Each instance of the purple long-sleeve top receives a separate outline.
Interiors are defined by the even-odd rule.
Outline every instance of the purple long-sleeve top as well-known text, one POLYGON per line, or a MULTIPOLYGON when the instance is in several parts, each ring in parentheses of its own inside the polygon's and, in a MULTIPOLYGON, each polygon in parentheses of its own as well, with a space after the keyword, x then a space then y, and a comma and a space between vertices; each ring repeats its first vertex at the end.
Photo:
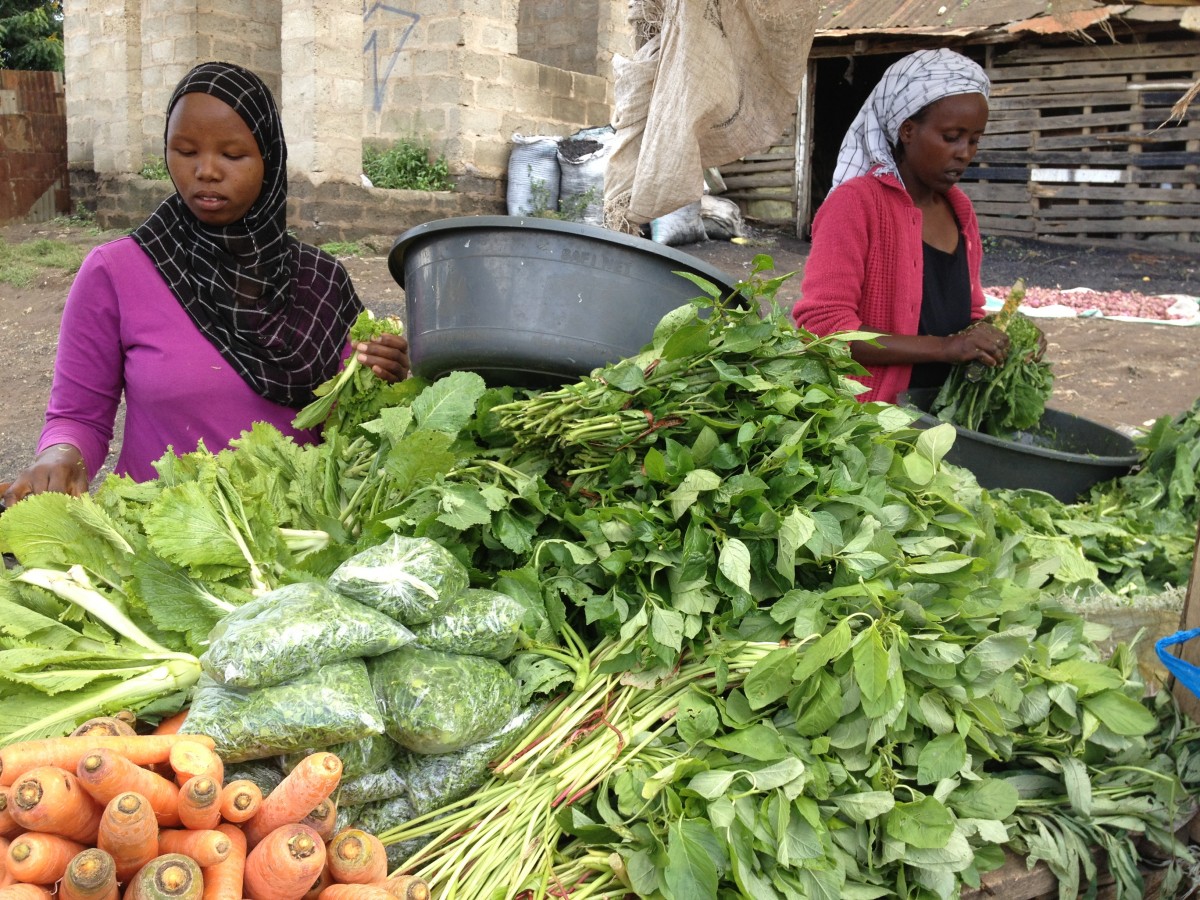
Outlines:
POLYGON ((195 450, 201 441, 210 452, 219 452, 255 422, 267 422, 301 443, 315 443, 318 433, 291 428, 297 410, 266 400, 251 389, 193 323, 143 250, 128 236, 97 247, 86 258, 69 291, 62 320, 52 387, 38 452, 55 443, 70 443, 81 450, 90 479, 101 468, 108 454, 122 392, 125 396, 125 426, 115 472, 143 482, 158 476, 152 464, 169 449, 180 455, 195 450))

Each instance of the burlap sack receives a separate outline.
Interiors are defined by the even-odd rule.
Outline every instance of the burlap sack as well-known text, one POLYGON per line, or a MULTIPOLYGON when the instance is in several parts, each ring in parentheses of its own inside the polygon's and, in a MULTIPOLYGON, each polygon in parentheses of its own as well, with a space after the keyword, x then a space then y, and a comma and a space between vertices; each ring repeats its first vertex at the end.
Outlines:
POLYGON ((641 44, 632 59, 614 57, 616 145, 610 157, 605 184, 605 225, 631 233, 640 225, 699 199, 703 168, 729 163, 770 146, 781 135, 794 112, 815 29, 819 0, 631 0, 631 19, 641 44))

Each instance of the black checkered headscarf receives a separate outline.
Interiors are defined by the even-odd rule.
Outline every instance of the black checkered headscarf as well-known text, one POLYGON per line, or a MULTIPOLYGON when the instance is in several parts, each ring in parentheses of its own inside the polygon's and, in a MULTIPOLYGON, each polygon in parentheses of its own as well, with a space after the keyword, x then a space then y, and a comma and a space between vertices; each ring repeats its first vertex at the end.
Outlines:
POLYGON ((290 236, 286 231, 287 155, 280 116, 270 91, 258 76, 238 65, 211 61, 194 67, 176 87, 167 110, 167 119, 184 93, 205 93, 222 100, 238 113, 255 137, 265 165, 261 192, 242 220, 221 227, 207 226, 196 219, 177 192, 170 196, 133 234, 198 328, 257 393, 274 402, 297 408, 312 400, 314 389, 338 371, 349 328, 362 308, 347 272, 333 257, 290 236))

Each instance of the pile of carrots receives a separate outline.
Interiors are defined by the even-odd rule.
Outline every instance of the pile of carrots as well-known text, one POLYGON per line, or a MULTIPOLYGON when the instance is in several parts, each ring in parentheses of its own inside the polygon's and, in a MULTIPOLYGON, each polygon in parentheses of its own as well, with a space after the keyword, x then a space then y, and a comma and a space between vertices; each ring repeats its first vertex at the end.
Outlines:
POLYGON ((335 795, 343 766, 335 753, 317 752, 303 759, 266 796, 254 782, 240 779, 224 782, 224 766, 212 739, 204 735, 172 733, 139 734, 108 719, 86 723, 71 736, 22 742, 0 747, 0 900, 128 900, 429 900, 429 887, 417 877, 389 875, 385 848, 375 835, 353 827, 336 831, 335 795))

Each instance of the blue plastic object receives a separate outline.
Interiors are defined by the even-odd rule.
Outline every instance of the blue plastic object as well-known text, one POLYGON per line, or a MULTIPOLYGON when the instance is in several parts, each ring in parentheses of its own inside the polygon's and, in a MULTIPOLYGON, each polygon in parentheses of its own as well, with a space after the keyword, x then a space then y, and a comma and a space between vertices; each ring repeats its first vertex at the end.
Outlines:
POLYGON ((1156 641, 1155 648, 1158 657, 1171 674, 1194 694, 1200 697, 1200 668, 1168 651, 1169 646, 1183 643, 1200 636, 1200 628, 1196 628, 1179 632, 1163 637, 1156 641))

